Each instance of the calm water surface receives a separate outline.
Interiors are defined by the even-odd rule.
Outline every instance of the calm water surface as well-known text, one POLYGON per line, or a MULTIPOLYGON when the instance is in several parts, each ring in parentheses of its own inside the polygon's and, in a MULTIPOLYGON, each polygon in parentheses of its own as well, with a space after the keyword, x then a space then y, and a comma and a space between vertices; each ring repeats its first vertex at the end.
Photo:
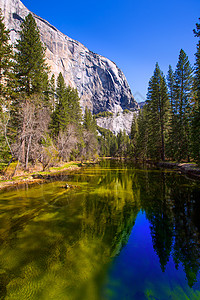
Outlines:
POLYGON ((63 177, 58 181, 23 189, 6 191, 0 193, 0 299, 13 300, 50 300, 93 300, 154 299, 169 300, 200 299, 200 184, 190 180, 172 171, 151 170, 118 163, 102 162, 100 166, 94 166, 63 177), (69 191, 63 188, 65 181, 77 187, 69 191))

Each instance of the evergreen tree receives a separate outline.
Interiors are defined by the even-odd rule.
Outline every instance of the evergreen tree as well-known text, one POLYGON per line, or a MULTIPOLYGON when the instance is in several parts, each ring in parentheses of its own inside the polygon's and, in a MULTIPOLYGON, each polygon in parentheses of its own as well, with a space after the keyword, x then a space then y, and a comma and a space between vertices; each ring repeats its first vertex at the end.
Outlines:
POLYGON ((138 129, 137 115, 135 114, 134 114, 131 127, 130 142, 130 156, 135 157, 136 157, 137 154, 136 153, 137 149, 136 145, 137 145, 138 129))
POLYGON ((45 75, 47 70, 47 66, 45 62, 45 48, 42 44, 40 39, 40 35, 39 30, 33 17, 29 12, 29 15, 25 17, 24 21, 21 25, 20 38, 17 42, 16 47, 17 52, 15 57, 16 61, 16 75, 18 79, 18 82, 20 90, 26 93, 28 96, 34 93, 39 93, 43 92, 44 88, 45 75))
POLYGON ((64 79, 64 78, 61 72, 60 72, 57 79, 56 92, 57 99, 58 103, 61 103, 63 98, 64 98, 64 97, 66 86, 64 79))
POLYGON ((141 160, 146 160, 147 156, 147 152, 148 136, 148 125, 147 110, 147 106, 146 103, 143 107, 143 109, 139 111, 138 118, 137 117, 138 131, 136 143, 136 149, 135 154, 136 152, 136 158, 138 158, 141 160))
POLYGON ((12 44, 11 46, 9 42, 10 42, 9 32, 8 29, 7 31, 3 22, 3 17, 0 9, 0 93, 1 99, 2 101, 2 97, 9 97, 11 94, 11 83, 13 80, 13 63, 12 61, 13 57, 13 53, 12 44))
POLYGON ((126 134, 125 130, 120 130, 120 131, 117 135, 118 151, 118 156, 122 158, 123 157, 127 157, 130 149, 130 139, 128 135, 126 134))
POLYGON ((167 156, 173 159, 174 161, 175 157, 175 154, 177 150, 177 144, 176 146, 177 140, 177 119, 176 121, 177 116, 175 102, 175 91, 174 93, 175 87, 175 82, 174 73, 171 66, 170 64, 167 77, 168 92, 170 104, 170 114, 169 125, 170 123, 169 129, 169 133, 167 142, 166 146, 166 150, 167 156))
POLYGON ((9 31, 5 27, 2 14, 0 9, 0 159, 5 163, 10 157, 10 153, 13 157, 13 152, 10 145, 10 131, 8 134, 8 130, 10 119, 10 108, 12 99, 14 95, 14 86, 15 82, 13 72, 13 49, 10 43, 9 31))
POLYGON ((195 98, 195 102, 193 111, 192 126, 192 144, 193 156, 195 160, 200 166, 200 24, 196 23, 196 30, 193 31, 195 35, 198 39, 197 47, 197 51, 195 55, 196 56, 195 69, 195 79, 194 84, 195 98))
POLYGON ((109 144, 110 148, 109 150, 110 150, 109 156, 114 157, 116 156, 118 149, 118 145, 116 136, 111 132, 109 136, 108 137, 109 144))
POLYGON ((188 59, 188 57, 185 52, 181 49, 178 62, 176 68, 174 76, 175 80, 174 91, 174 99, 173 112, 175 120, 176 134, 177 135, 173 138, 177 141, 175 147, 177 151, 175 155, 176 159, 180 160, 188 158, 189 161, 190 151, 191 130, 190 126, 191 120, 191 108, 192 92, 193 80, 192 73, 193 75, 193 70, 188 59))
POLYGON ((91 111, 86 107, 84 116, 83 121, 83 128, 84 128, 83 132, 83 136, 84 144, 82 148, 82 158, 89 159, 94 159, 97 157, 98 151, 97 132, 97 127, 95 117, 93 116, 92 115, 91 111))
POLYGON ((118 147, 117 138, 112 131, 109 130, 104 128, 98 127, 98 131, 100 134, 98 137, 99 144, 100 150, 100 156, 109 157, 114 157, 117 155, 118 147))
POLYGON ((84 119, 83 123, 84 129, 85 129, 94 133, 95 131, 96 133, 96 122, 95 117, 94 119, 91 112, 88 108, 87 106, 85 109, 84 119))
POLYGON ((55 110, 52 115, 52 129, 54 134, 58 136, 59 132, 63 131, 67 128, 69 124, 73 125, 78 135, 80 135, 81 131, 81 127, 82 115, 80 106, 79 101, 80 100, 78 94, 77 90, 70 87, 70 86, 66 87, 62 74, 60 73, 57 79, 57 86, 56 90, 57 102, 55 109, 55 110))
MULTIPOLYGON (((65 93, 65 97, 67 98, 69 115, 69 120, 70 124, 72 124, 77 128, 77 132, 81 130, 82 112, 80 106, 80 102, 79 104, 80 99, 78 95, 78 93, 77 89, 74 89, 69 86, 68 86, 65 93)), ((94 125, 96 132, 96 122, 93 118, 93 120, 92 124, 94 125)))
MULTIPOLYGON (((18 86, 17 91, 21 93, 19 95, 12 104, 12 126, 15 130, 15 141, 19 150, 18 150, 16 155, 18 159, 27 169, 30 156, 29 154, 34 150, 34 146, 33 137, 36 133, 38 126, 34 126, 34 120, 36 116, 36 111, 45 108, 49 109, 47 88, 48 90, 48 83, 47 66, 45 62, 45 50, 40 39, 39 30, 33 17, 30 13, 24 20, 21 25, 21 30, 19 33, 20 38, 17 42, 15 48, 16 48, 15 61, 15 72, 18 86), (30 113, 32 125, 27 119, 28 107, 31 107, 33 114, 30 113), (21 137, 19 142, 18 136, 21 137), (29 132, 31 127, 31 133, 29 132), (22 106, 23 108, 23 114, 22 111, 22 106)), ((48 117, 45 112, 46 122, 48 117)))
POLYGON ((68 114, 69 114, 68 107, 67 102, 66 104, 65 97, 66 85, 64 81, 64 79, 61 73, 59 73, 57 80, 56 94, 57 102, 55 109, 55 110, 52 115, 51 128, 52 132, 54 136, 58 136, 58 135, 60 131, 61 130, 65 129, 68 124, 69 119, 68 114))
POLYGON ((175 82, 174 73, 171 65, 169 65, 169 68, 167 78, 167 82, 169 93, 169 97, 171 109, 173 112, 174 104, 174 90, 175 82))
POLYGON ((46 107, 51 111, 52 111, 52 107, 50 91, 50 81, 48 75, 48 73, 46 72, 44 73, 43 82, 43 90, 41 94, 40 92, 42 104, 45 108, 46 107))
POLYGON ((165 160, 165 151, 166 137, 168 128, 169 110, 169 100, 167 91, 167 87, 164 76, 159 67, 156 63, 154 74, 150 80, 148 89, 147 100, 148 125, 148 154, 150 158, 155 159, 160 159, 165 160))
POLYGON ((49 102, 51 106, 51 109, 54 113, 56 105, 55 98, 56 90, 55 79, 55 75, 53 74, 50 79, 49 84, 49 102))
MULTIPOLYGON (((62 74, 60 73, 57 79, 56 96, 56 102, 55 109, 52 114, 50 129, 51 129, 51 133, 58 146, 59 155, 60 159, 66 161, 70 159, 75 159, 80 151, 81 146, 83 143, 82 131, 82 127, 81 123, 82 121, 82 117, 81 110, 79 102, 79 98, 77 90, 70 87, 70 86, 66 87, 62 74)), ((51 94, 55 93, 54 92, 54 78, 51 78, 50 85, 51 83, 51 94)))

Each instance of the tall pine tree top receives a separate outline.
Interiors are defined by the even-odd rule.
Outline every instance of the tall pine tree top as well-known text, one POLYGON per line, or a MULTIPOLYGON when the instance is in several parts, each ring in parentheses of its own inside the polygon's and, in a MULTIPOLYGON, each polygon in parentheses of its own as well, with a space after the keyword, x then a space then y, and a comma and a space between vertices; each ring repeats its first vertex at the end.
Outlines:
POLYGON ((196 56, 195 69, 195 79, 194 83, 195 97, 195 103, 193 111, 192 130, 192 140, 193 154, 194 158, 198 163, 200 166, 200 23, 198 24, 197 22, 196 27, 194 31, 195 36, 198 38, 197 49, 197 51, 195 55, 196 56))
MULTIPOLYGON (((196 29, 194 31, 195 36, 198 38, 197 49, 197 51, 195 55, 196 56, 195 69, 195 89, 197 93, 197 101, 199 108, 199 112, 200 110, 200 23, 198 24, 197 22, 196 27, 196 29)), ((200 17, 199 20, 200 22, 200 17)))
POLYGON ((149 141, 148 145, 150 157, 154 159, 158 159, 160 157, 163 161, 165 158, 165 146, 166 132, 169 115, 169 101, 167 87, 166 83, 165 78, 159 67, 157 62, 155 68, 154 73, 149 82, 148 92, 147 97, 147 101, 148 121, 149 141))
POLYGON ((179 114, 181 119, 185 113, 187 113, 189 109, 190 111, 192 92, 191 94, 193 83, 193 70, 190 64, 188 57, 185 52, 181 49, 180 51, 179 58, 174 75, 175 77, 175 85, 174 90, 175 96, 176 108, 177 114, 179 114))
POLYGON ((43 87, 45 74, 47 70, 47 66, 45 62, 45 49, 40 39, 40 33, 34 18, 33 18, 32 14, 28 14, 30 15, 26 16, 22 24, 21 25, 20 38, 17 42, 16 47, 17 52, 16 55, 16 71, 20 89, 28 95, 35 93, 40 93, 43 91, 44 85, 43 87))
POLYGON ((175 82, 174 73, 172 68, 170 64, 167 77, 167 82, 169 93, 169 97, 171 106, 171 110, 173 111, 174 101, 174 88, 175 82))

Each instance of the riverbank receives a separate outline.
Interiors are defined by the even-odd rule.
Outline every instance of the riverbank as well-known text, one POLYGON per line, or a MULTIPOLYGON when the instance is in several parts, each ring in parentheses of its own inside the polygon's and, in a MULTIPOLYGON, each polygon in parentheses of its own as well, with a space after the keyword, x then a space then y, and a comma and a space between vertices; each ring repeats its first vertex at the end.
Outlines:
MULTIPOLYGON (((41 184, 46 182, 59 176, 63 173, 67 174, 66 173, 78 170, 83 167, 88 165, 88 163, 81 163, 79 160, 74 162, 70 162, 62 164, 56 167, 52 167, 49 171, 36 171, 28 172, 22 171, 17 174, 13 177, 9 179, 6 179, 2 176, 0 176, 0 190, 12 187, 16 187, 21 186, 26 184, 31 185, 36 183, 41 184)), ((160 168, 174 169, 181 173, 186 175, 191 178, 195 179, 200 180, 200 168, 194 163, 187 163, 165 162, 148 162, 149 163, 155 165, 160 168)), ((106 159, 112 159, 111 157, 106 159)))
POLYGON ((158 165, 156 166, 163 168, 175 169, 180 172, 184 174, 189 176, 190 177, 195 179, 199 179, 200 181, 200 169, 197 164, 193 163, 184 163, 166 162, 159 162, 155 164, 158 165))
POLYGON ((69 172, 69 173, 73 171, 78 170, 83 167, 87 165, 87 163, 82 163, 78 161, 74 161, 76 162, 71 162, 60 165, 57 167, 53 167, 49 169, 49 171, 34 171, 29 173, 29 172, 22 171, 15 176, 10 179, 6 179, 2 176, 0 176, 0 190, 2 190, 6 188, 13 187, 21 186, 27 184, 29 185, 37 183, 39 184, 44 183, 58 176, 62 173, 65 172, 69 172))

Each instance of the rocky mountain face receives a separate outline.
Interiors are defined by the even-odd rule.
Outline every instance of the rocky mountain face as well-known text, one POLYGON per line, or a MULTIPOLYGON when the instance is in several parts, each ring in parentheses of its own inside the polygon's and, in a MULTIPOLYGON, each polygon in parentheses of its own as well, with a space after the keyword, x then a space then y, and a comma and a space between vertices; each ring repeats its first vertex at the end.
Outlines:
POLYGON ((125 130, 127 134, 130 134, 133 117, 133 115, 137 113, 138 112, 132 112, 130 111, 125 113, 123 112, 117 112, 119 113, 112 115, 114 116, 102 117, 96 119, 97 123, 98 126, 111 130, 116 136, 120 131, 121 130, 125 130))
MULTIPOLYGON (((135 101, 123 72, 117 67, 115 63, 102 56, 92 52, 79 42, 72 39, 62 33, 46 21, 38 16, 32 13, 38 25, 41 35, 41 39, 47 48, 46 53, 47 62, 51 68, 51 72, 57 77, 60 71, 63 75, 66 83, 77 88, 81 101, 80 101, 83 111, 86 106, 95 114, 104 111, 108 111, 112 112, 116 115, 125 109, 132 111, 136 111, 140 108, 135 101)), ((14 43, 18 37, 21 22, 30 11, 26 8, 20 0, 0 0, 0 7, 4 16, 4 22, 6 26, 10 31, 11 39, 12 43, 14 43)))
POLYGON ((142 109, 144 106, 146 102, 144 100, 143 102, 139 102, 138 104, 140 109, 142 109))

